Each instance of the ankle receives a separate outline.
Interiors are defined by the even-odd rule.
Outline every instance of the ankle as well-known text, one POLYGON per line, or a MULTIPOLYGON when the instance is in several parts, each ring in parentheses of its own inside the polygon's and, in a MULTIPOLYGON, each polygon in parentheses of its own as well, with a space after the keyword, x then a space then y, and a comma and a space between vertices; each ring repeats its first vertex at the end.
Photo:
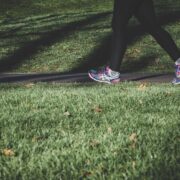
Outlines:
POLYGON ((109 66, 105 67, 111 72, 114 72, 119 73, 119 71, 115 69, 113 69, 109 66))

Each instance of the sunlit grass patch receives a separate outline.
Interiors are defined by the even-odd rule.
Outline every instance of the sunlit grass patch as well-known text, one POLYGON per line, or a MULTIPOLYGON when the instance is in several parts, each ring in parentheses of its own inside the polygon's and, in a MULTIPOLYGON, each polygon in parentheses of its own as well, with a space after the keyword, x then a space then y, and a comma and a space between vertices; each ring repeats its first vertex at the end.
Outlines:
POLYGON ((177 164, 179 152, 178 148, 179 100, 179 88, 173 87, 169 85, 154 85, 148 84, 144 85, 137 83, 126 83, 114 86, 91 84, 78 84, 50 85, 46 84, 1 86, 1 94, 0 103, 2 104, 0 112, 0 119, 1 135, 0 144, 1 154, 0 158, 1 178, 10 179, 14 178, 27 179, 31 179, 36 178, 40 179, 59 178, 67 179, 71 178, 75 179, 87 177, 97 179, 110 178, 114 179, 119 178, 153 178, 162 179, 171 178, 175 179, 179 177, 177 164))

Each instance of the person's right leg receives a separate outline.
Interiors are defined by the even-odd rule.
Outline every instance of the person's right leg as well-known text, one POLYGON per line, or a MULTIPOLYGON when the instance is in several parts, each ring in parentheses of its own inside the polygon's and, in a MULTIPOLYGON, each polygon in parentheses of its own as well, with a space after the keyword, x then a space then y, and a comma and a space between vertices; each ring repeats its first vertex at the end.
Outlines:
POLYGON ((162 28, 157 21, 153 4, 153 1, 151 0, 143 0, 136 12, 135 15, 138 19, 143 25, 147 31, 148 32, 152 35, 159 44, 169 55, 175 63, 176 68, 175 79, 173 80, 173 84, 180 84, 180 51, 172 38, 169 33, 162 28))
POLYGON ((139 20, 147 32, 151 34, 162 48, 167 52, 172 59, 172 60, 176 61, 179 57, 180 59, 180 52, 177 46, 172 38, 169 33, 160 26, 155 13, 153 2, 152 0, 143 0, 142 2, 137 9, 135 13, 136 18, 139 20))
POLYGON ((178 58, 175 63, 175 77, 172 82, 172 83, 176 85, 179 84, 180 84, 180 58, 178 58))
POLYGON ((127 44, 127 28, 129 19, 131 18, 139 4, 142 0, 115 0, 114 7, 113 17, 112 24, 113 33, 112 42, 112 54, 110 59, 109 66, 112 70, 117 71, 119 71, 120 65, 123 59, 127 44))
POLYGON ((134 13, 139 4, 142 0, 115 0, 114 7, 113 17, 112 26, 113 30, 112 49, 112 53, 108 66, 104 67, 103 69, 91 70, 88 73, 89 77, 94 80, 99 82, 112 83, 119 82, 120 80, 120 73, 118 72, 125 52, 126 51, 127 39, 127 28, 128 22, 131 17, 134 13))

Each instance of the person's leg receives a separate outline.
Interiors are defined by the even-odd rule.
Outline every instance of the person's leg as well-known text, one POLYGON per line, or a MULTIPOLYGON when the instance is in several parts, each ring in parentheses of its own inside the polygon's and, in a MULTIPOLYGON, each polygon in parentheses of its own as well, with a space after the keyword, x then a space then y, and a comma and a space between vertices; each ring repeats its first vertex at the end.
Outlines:
POLYGON ((113 33, 112 38, 112 54, 109 62, 109 66, 112 70, 117 71, 119 71, 120 65, 123 59, 124 54, 126 50, 127 42, 127 28, 129 19, 130 19, 138 5, 138 3, 142 0, 115 0, 114 7, 113 17, 112 24, 113 33))
POLYGON ((161 46, 169 55, 175 63, 175 77, 172 83, 175 84, 180 84, 180 51, 173 40, 169 33, 163 29, 161 27, 157 21, 157 19, 155 13, 153 2, 152 0, 143 0, 143 1, 137 10, 135 14, 135 15, 138 19, 144 26, 147 31, 152 35, 161 46))
POLYGON ((143 0, 139 7, 135 13, 135 15, 139 21, 140 21, 147 31, 148 32, 150 33, 161 46, 169 55, 175 62, 180 56, 180 52, 178 48, 175 43, 171 37, 168 32, 163 29, 162 28, 157 21, 157 19, 155 13, 153 2, 152 0, 143 0))
POLYGON ((89 77, 94 80, 99 82, 110 83, 115 83, 120 81, 120 78, 119 67, 123 58, 126 48, 127 34, 127 28, 128 22, 130 18, 133 14, 138 5, 142 0, 115 0, 114 6, 113 19, 112 24, 113 32, 112 53, 111 58, 107 66, 103 67, 105 68, 95 70, 93 69, 88 72, 89 77))
POLYGON ((180 84, 180 57, 177 61, 176 59, 175 66, 175 77, 172 82, 172 83, 176 85, 176 84, 180 84))

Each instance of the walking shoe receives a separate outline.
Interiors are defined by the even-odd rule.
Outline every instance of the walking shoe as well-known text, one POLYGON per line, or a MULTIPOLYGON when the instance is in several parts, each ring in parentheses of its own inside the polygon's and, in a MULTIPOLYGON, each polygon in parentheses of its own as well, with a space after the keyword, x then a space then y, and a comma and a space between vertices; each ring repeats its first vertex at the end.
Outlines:
POLYGON ((180 78, 177 78, 175 77, 172 82, 172 84, 176 85, 180 84, 180 78))
POLYGON ((172 82, 174 85, 180 84, 180 57, 175 63, 175 77, 172 82))
POLYGON ((95 81, 100 82, 111 84, 117 83, 120 82, 120 73, 112 70, 107 66, 105 67, 103 67, 96 70, 90 70, 88 73, 89 77, 95 81))

